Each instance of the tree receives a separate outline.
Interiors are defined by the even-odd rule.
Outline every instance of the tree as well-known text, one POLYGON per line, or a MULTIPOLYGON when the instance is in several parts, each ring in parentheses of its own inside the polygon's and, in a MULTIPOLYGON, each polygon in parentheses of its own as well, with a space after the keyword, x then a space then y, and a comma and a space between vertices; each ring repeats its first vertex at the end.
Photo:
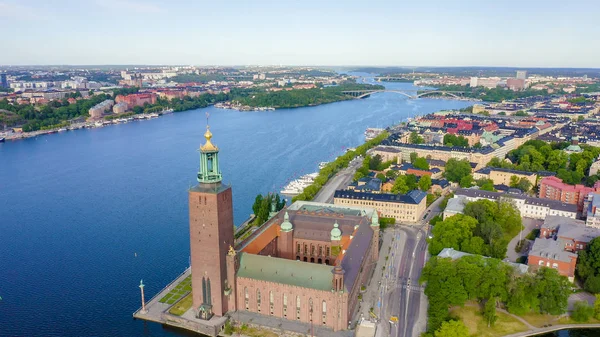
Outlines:
POLYGON ((483 316, 485 320, 487 323, 488 327, 494 326, 495 322, 497 321, 498 317, 496 314, 496 299, 494 298, 489 298, 486 302, 484 306, 483 316))
POLYGON ((444 248, 452 248, 475 254, 481 254, 481 251, 472 251, 470 245, 473 235, 473 231, 477 225, 477 220, 469 216, 458 214, 448 218, 436 224, 432 231, 433 238, 427 240, 429 241, 429 252, 433 255, 437 255, 444 248), (462 249, 467 248, 469 251, 462 249))
POLYGON ((418 154, 415 152, 411 152, 410 155, 410 159, 411 163, 414 163, 418 157, 418 154))
POLYGON ((437 337, 469 337, 470 335, 469 331, 465 324, 461 321, 455 320, 451 320, 442 323, 439 329, 435 331, 434 336, 437 337))
POLYGON ((517 188, 524 192, 528 192, 531 189, 532 185, 530 181, 527 178, 523 177, 521 177, 516 187, 517 188))
POLYGON ((380 173, 379 172, 376 176, 376 178, 380 179, 383 183, 386 179, 386 176, 384 174, 380 173))
POLYGON ((432 181, 430 176, 428 175, 423 175, 419 180, 418 185, 420 190, 423 191, 428 191, 432 184, 432 181))
POLYGON ((469 147, 469 145, 468 140, 464 137, 460 135, 456 136, 452 134, 445 134, 443 140, 444 145, 454 147, 469 147))
POLYGON ((514 116, 518 116, 523 117, 528 116, 528 114, 522 110, 520 110, 516 112, 515 111, 514 116))
POLYGON ((409 190, 409 189, 406 183, 406 176, 404 175, 399 175, 395 180, 391 190, 392 193, 397 194, 406 194, 409 190))
POLYGON ((458 183, 460 182, 462 178, 471 174, 471 166, 468 160, 464 159, 463 160, 459 160, 452 158, 447 161, 445 168, 445 177, 450 181, 458 183))
POLYGON ((491 191, 496 191, 496 189, 494 187, 493 180, 489 179, 483 179, 483 178, 475 181, 476 185, 482 190, 491 191))
POLYGON ((577 263, 576 271, 578 276, 581 278, 584 283, 584 289, 593 293, 600 293, 598 285, 598 278, 600 278, 600 237, 591 240, 584 251, 580 251, 577 263))
POLYGON ((369 162, 369 169, 372 170, 379 170, 379 169, 383 162, 382 159, 382 157, 378 154, 372 157, 371 158, 369 162))
POLYGON ((596 319, 600 319, 600 295, 596 294, 595 296, 594 309, 594 316, 596 319))
POLYGON ((467 188, 471 187, 473 184, 474 183, 473 176, 469 174, 469 175, 462 177, 459 183, 460 187, 467 188))
POLYGON ((391 169, 389 170, 385 173, 386 178, 393 179, 394 179, 398 176, 398 172, 394 170, 391 169))
POLYGON ((414 190, 418 188, 417 181, 417 177, 413 174, 409 174, 405 175, 405 182, 408 189, 408 191, 414 190))
POLYGON ((413 131, 410 135, 409 138, 409 142, 412 144, 420 144, 424 143, 424 139, 418 133, 413 131))
POLYGON ((416 158, 412 163, 413 166, 418 169, 424 170, 428 170, 430 169, 429 164, 426 159, 427 158, 420 157, 418 158, 416 158))
POLYGON ((571 285, 566 276, 559 275, 557 270, 551 268, 543 267, 536 273, 536 288, 538 295, 540 308, 540 312, 555 315, 559 315, 566 312, 568 304, 568 298, 571 292, 570 290, 571 285))
POLYGON ((574 321, 579 322, 587 322, 593 315, 594 317, 594 308, 585 301, 576 301, 574 305, 574 308, 572 314, 571 312, 571 317, 574 321))

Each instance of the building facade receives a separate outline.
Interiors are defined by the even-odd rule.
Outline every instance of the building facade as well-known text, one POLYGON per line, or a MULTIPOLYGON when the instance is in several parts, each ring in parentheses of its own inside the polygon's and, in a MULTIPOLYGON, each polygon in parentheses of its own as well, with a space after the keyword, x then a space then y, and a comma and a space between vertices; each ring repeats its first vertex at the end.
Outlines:
POLYGON ((543 178, 540 182, 539 197, 542 198, 560 201, 569 204, 577 205, 578 212, 582 212, 584 207, 584 202, 590 192, 600 192, 600 184, 596 183, 593 187, 587 187, 583 185, 570 185, 565 183, 559 178, 552 176, 543 178))
POLYGON ((577 254, 564 250, 564 244, 559 240, 537 238, 534 243, 529 253, 528 260, 528 265, 532 271, 543 266, 556 269, 559 273, 561 275, 567 276, 572 283, 574 279, 575 270, 577 259, 577 254))
POLYGON ((407 222, 414 223, 420 221, 426 209, 426 193, 418 190, 413 190, 406 194, 379 194, 364 192, 357 192, 350 190, 337 190, 334 194, 334 205, 366 207, 372 207, 376 209, 382 217, 393 218, 398 222, 407 222))
POLYGON ((240 310, 328 327, 334 331, 347 329, 358 304, 360 288, 367 285, 379 253, 379 218, 376 210, 369 207, 355 207, 309 202, 298 202, 273 214, 267 222, 256 229, 250 236, 239 242, 234 241, 233 211, 231 187, 223 184, 218 159, 218 148, 211 142, 212 134, 208 129, 205 134, 206 142, 200 148, 200 167, 197 178, 198 184, 189 190, 190 243, 193 305, 192 309, 196 319, 209 320, 240 310))

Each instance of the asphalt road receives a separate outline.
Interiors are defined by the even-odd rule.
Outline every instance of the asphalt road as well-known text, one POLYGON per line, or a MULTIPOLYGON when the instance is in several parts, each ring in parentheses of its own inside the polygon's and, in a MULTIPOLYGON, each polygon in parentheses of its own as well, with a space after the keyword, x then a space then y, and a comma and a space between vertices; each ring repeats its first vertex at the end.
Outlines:
POLYGON ((356 171, 362 164, 362 158, 358 159, 360 160, 355 160, 350 163, 348 167, 344 169, 339 172, 325 184, 317 194, 313 200, 313 201, 327 203, 333 203, 333 199, 335 190, 342 189, 346 188, 351 181, 356 171))

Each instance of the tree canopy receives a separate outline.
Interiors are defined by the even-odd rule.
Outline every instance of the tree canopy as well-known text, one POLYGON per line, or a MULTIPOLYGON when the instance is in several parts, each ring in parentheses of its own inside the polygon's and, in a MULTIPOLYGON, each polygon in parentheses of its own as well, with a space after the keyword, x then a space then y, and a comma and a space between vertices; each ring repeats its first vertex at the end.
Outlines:
POLYGON ((457 136, 452 134, 445 134, 443 140, 443 142, 445 146, 456 147, 469 147, 469 145, 468 141, 465 137, 461 135, 457 136))
POLYGON ((460 182, 462 178, 471 174, 471 166, 469 161, 465 159, 461 160, 456 159, 452 158, 447 161, 445 168, 445 172, 444 174, 447 180, 458 183, 460 182))

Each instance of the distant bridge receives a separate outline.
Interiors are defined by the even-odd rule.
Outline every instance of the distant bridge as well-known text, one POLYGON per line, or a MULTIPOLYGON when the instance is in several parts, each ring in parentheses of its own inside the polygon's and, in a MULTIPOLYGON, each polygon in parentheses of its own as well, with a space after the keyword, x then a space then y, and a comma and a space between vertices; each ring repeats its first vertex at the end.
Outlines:
POLYGON ((452 91, 434 90, 428 91, 406 90, 392 90, 384 89, 382 90, 358 90, 342 91, 343 94, 349 95, 359 99, 367 97, 375 93, 391 92, 400 94, 412 99, 414 99, 433 94, 437 94, 450 96, 456 98, 461 98, 462 91, 452 91), (414 94, 410 93, 414 92, 414 94))

